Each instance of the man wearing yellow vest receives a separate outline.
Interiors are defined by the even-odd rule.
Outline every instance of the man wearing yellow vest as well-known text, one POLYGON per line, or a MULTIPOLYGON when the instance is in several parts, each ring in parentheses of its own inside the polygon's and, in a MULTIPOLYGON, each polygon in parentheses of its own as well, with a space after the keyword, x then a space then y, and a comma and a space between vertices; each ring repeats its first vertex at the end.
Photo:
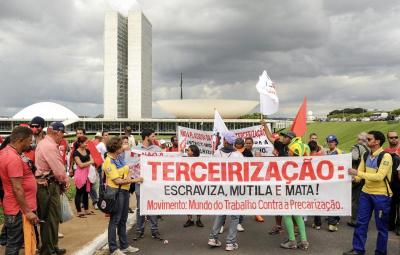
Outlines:
POLYGON ((390 207, 392 192, 389 185, 391 180, 392 168, 392 159, 390 154, 383 152, 382 146, 385 141, 385 137, 383 133, 378 131, 370 131, 367 136, 367 145, 372 151, 364 156, 359 165, 358 169, 349 169, 348 173, 354 177, 355 181, 359 182, 364 178, 365 184, 360 195, 357 219, 357 223, 353 237, 353 249, 342 254, 345 255, 352 255, 365 254, 365 244, 367 239, 368 225, 373 212, 374 212, 376 227, 378 231, 375 254, 380 255, 387 254, 388 230, 390 207))

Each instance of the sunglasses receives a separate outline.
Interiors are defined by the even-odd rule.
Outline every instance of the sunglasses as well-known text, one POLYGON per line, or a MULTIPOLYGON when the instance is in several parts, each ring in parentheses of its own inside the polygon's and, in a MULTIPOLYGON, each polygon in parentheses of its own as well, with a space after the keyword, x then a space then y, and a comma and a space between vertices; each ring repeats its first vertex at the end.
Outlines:
POLYGON ((367 141, 369 141, 373 140, 373 138, 367 138, 367 141))
POLYGON ((398 136, 394 136, 392 137, 388 137, 388 139, 398 139, 398 136))

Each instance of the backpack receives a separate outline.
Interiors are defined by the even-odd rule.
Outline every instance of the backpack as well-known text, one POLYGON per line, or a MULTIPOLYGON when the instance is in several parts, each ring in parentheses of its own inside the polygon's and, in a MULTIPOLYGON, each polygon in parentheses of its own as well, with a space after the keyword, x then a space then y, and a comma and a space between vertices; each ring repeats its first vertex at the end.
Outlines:
MULTIPOLYGON (((400 189, 400 181, 398 175, 398 170, 400 163, 400 156, 395 153, 390 153, 383 151, 378 155, 377 165, 378 167, 377 172, 384 155, 387 153, 392 157, 392 174, 391 181, 389 181, 386 175, 384 180, 386 185, 387 190, 387 194, 389 195, 389 191, 387 185, 391 186, 392 191, 397 193, 400 189)), ((365 152, 363 158, 365 164, 369 155, 369 152, 365 152)))
POLYGON ((352 159, 352 167, 356 169, 357 169, 361 161, 362 157, 365 153, 365 152, 369 152, 369 150, 366 145, 361 144, 357 144, 353 146, 351 150, 352 151, 356 149, 358 152, 359 157, 358 158, 357 160, 352 159))

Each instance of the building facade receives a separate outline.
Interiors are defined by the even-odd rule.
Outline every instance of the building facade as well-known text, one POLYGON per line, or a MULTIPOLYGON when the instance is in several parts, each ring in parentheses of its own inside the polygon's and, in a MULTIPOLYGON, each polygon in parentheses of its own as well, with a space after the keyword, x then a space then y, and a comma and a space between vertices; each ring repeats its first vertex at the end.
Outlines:
POLYGON ((151 24, 141 11, 131 11, 126 18, 116 11, 108 11, 105 16, 104 37, 104 117, 112 119, 123 118, 137 119, 146 118, 151 118, 152 110, 152 98, 151 94, 152 84, 152 31, 151 24))

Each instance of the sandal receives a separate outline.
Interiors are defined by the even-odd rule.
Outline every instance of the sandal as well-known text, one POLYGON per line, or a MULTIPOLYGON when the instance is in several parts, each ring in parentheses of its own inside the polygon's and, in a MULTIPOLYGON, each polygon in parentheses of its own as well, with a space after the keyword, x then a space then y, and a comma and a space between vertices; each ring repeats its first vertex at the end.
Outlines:
POLYGON ((84 215, 86 214, 78 214, 78 216, 76 217, 83 218, 88 218, 84 215))
POLYGON ((86 215, 96 215, 94 211, 89 211, 91 212, 86 213, 86 215))

